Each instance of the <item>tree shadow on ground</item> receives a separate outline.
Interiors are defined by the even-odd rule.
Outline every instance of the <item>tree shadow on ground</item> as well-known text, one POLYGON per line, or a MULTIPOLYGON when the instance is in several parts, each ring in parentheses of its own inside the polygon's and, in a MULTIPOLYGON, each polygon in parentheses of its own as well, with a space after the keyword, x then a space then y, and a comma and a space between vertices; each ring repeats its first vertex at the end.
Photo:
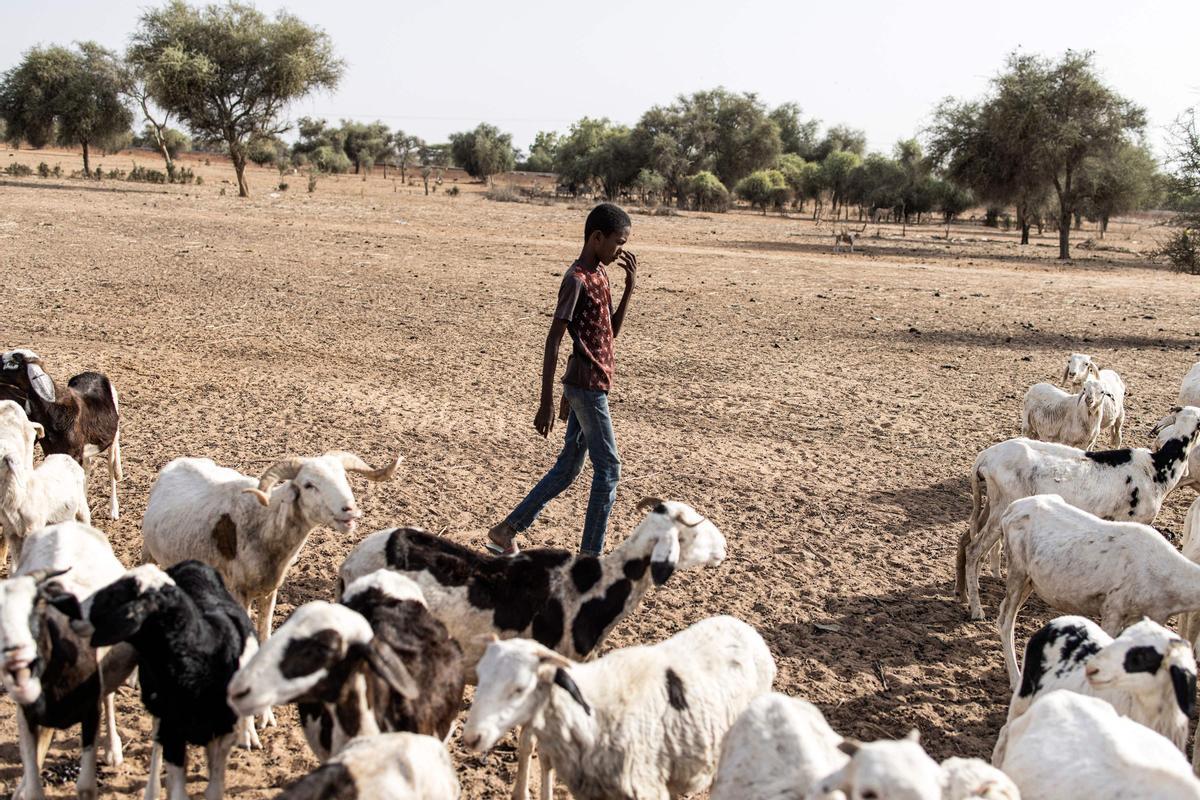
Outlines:
MULTIPOLYGON (((1083 352, 1088 349, 1159 348, 1186 350, 1200 350, 1200 336, 1181 336, 1124 334, 1073 336, 1065 333, 1045 331, 977 330, 936 330, 920 329, 919 332, 909 331, 906 340, 910 345, 920 343, 988 348, 1002 347, 1012 350, 1060 350, 1066 347, 1078 346, 1083 352)), ((843 335, 877 341, 879 333, 848 330, 843 335)))
POLYGON ((117 180, 96 182, 90 184, 80 183, 63 184, 5 180, 0 179, 0 187, 24 188, 40 190, 74 191, 112 193, 147 194, 163 195, 172 194, 170 190, 152 188, 148 186, 136 188, 126 185, 112 185, 126 182, 117 180))

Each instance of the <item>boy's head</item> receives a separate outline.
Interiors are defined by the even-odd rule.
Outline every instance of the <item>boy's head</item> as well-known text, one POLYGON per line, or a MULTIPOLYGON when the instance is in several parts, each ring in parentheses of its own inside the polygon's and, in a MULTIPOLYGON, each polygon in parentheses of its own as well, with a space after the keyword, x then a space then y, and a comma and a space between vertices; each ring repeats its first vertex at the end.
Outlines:
POLYGON ((621 252, 621 248, 628 241, 631 225, 631 220, 627 213, 612 203, 601 203, 590 211, 585 224, 585 248, 590 248, 598 261, 605 265, 611 264, 621 252))

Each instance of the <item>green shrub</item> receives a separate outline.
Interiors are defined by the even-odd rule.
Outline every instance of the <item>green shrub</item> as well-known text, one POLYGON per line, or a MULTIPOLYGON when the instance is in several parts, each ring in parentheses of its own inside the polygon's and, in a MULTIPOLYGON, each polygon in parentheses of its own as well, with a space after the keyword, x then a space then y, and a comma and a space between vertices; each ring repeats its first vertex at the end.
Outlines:
POLYGON ((37 171, 39 177, 46 178, 50 176, 51 172, 50 167, 45 162, 41 162, 38 164, 37 171))
POLYGON ((1200 275, 1200 230, 1196 229, 1185 228, 1173 234, 1160 248, 1153 252, 1152 256, 1166 258, 1176 270, 1194 275, 1200 275))
POLYGON ((51 171, 52 177, 58 178, 62 176, 63 172, 62 168, 60 164, 56 164, 51 171))
POLYGON ((125 173, 118 168, 111 169, 106 175, 107 178, 113 180, 121 180, 125 178, 125 173))
POLYGON ((788 202, 791 193, 783 174, 777 170, 762 170, 752 173, 738 182, 734 190, 738 197, 750 203, 752 207, 762 208, 764 215, 769 207, 781 208, 788 202))
POLYGON ((24 164, 14 162, 10 164, 4 170, 6 174, 16 177, 23 177, 33 175, 33 169, 24 164))
POLYGON ((280 181, 277 187, 279 191, 287 191, 289 187, 288 183, 284 181, 280 181))
POLYGON ((168 182, 168 177, 166 173, 160 170, 147 168, 137 164, 128 174, 127 180, 133 182, 142 182, 149 183, 164 184, 168 182))
POLYGON ((205 184, 202 176, 196 176, 195 179, 195 184, 198 186, 205 184))
POLYGON ((201 179, 197 178, 194 173, 190 168, 176 168, 171 182, 181 184, 202 183, 201 179))
POLYGON ((729 191, 713 172, 702 171, 687 179, 686 192, 698 210, 705 211, 725 212, 729 205, 729 191))

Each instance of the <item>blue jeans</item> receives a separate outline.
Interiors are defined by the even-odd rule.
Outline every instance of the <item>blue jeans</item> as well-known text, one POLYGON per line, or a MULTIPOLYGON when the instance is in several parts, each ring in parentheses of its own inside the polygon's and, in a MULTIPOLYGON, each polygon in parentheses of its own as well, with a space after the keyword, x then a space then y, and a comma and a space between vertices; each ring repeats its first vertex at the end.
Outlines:
POLYGON ((527 530, 545 506, 568 487, 582 471, 585 455, 590 456, 593 467, 593 476, 580 549, 582 553, 598 555, 602 552, 609 516, 615 500, 620 471, 620 462, 609 410, 607 393, 564 385, 564 395, 571 409, 567 422, 563 448, 554 465, 541 479, 505 521, 518 533, 527 530))

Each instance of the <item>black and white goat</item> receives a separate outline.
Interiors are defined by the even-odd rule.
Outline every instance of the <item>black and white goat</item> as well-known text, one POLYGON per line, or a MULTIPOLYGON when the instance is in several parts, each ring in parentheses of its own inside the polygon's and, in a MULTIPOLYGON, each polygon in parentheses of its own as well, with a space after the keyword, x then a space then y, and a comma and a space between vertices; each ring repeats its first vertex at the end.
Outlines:
POLYGON ((1040 697, 1052 691, 1063 689, 1104 699, 1120 713, 1169 738, 1182 752, 1186 752, 1190 717, 1196 701, 1196 661, 1190 644, 1177 634, 1146 618, 1127 628, 1115 640, 1089 619, 1077 616, 1064 616, 1053 619, 1030 638, 1026 646, 1020 684, 1011 698, 1006 725, 1001 730, 993 753, 992 764, 999 766, 1004 760, 1009 726, 1040 697))
POLYGON ((1000 517, 1013 500, 1040 494, 1058 494, 1068 503, 1105 519, 1151 524, 1165 499, 1187 472, 1189 457, 1195 447, 1200 429, 1200 408, 1188 406, 1171 414, 1156 424, 1157 450, 1142 448, 1089 452, 1062 445, 1021 438, 1011 439, 989 447, 977 457, 971 475, 973 502, 969 526, 959 539, 956 567, 956 587, 960 597, 969 601, 971 619, 979 620, 984 616, 979 597, 979 567, 982 559, 1000 540, 1000 517))
POLYGON ((108 764, 115 766, 122 762, 121 742, 116 729, 112 692, 134 667, 130 648, 97 651, 71 627, 71 619, 79 616, 81 606, 100 587, 119 577, 124 571, 102 533, 85 525, 69 522, 41 529, 30 536, 14 577, 0 582, 0 682, 9 696, 20 705, 17 716, 18 742, 22 763, 22 778, 13 797, 19 800, 37 800, 42 797, 41 767, 55 731, 81 725, 81 756, 77 790, 80 798, 91 800, 97 797, 96 742, 103 700, 107 724, 108 764))
MULTIPOLYGON (((146 798, 157 798, 162 758, 167 762, 168 800, 186 800, 186 748, 188 744, 205 746, 209 781, 204 797, 213 800, 223 797, 227 759, 236 737, 239 719, 226 701, 227 686, 234 673, 258 649, 252 626, 244 609, 229 593, 216 569, 196 561, 184 561, 164 571, 153 565, 141 565, 92 596, 87 624, 75 626, 81 630, 91 629, 91 641, 95 646, 128 642, 135 650, 143 703, 156 722, 146 798)), ((253 736, 253 725, 247 725, 246 735, 253 736)))
POLYGON ((116 484, 123 479, 120 447, 119 404, 116 389, 105 374, 89 371, 73 376, 63 388, 44 371, 39 355, 27 349, 16 349, 0 355, 0 398, 13 400, 23 405, 30 420, 44 426, 44 435, 40 441, 45 455, 60 453, 69 455, 87 471, 93 458, 102 457, 106 463, 110 484, 110 518, 120 518, 116 484))
POLYGON ((254 716, 273 706, 296 701, 306 737, 313 752, 323 761, 340 751, 351 738, 401 730, 447 738, 460 708, 465 680, 461 647, 449 636, 445 626, 430 614, 418 586, 409 579, 383 569, 359 579, 346 588, 340 605, 317 600, 299 607, 229 682, 228 702, 241 715, 254 716))
POLYGON ((282 792, 275 800, 458 800, 461 789, 449 755, 443 743, 438 738, 406 732, 361 737, 352 741, 336 756, 282 792))

